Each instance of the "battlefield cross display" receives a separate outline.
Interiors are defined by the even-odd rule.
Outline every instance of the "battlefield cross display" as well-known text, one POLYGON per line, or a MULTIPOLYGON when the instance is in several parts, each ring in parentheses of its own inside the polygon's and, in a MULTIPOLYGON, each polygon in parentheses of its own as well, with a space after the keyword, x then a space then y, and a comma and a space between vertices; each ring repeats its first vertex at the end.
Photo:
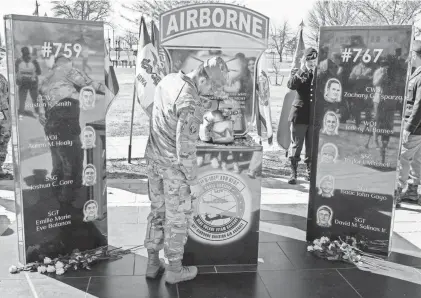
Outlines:
POLYGON ((311 241, 322 236, 333 238, 342 237, 354 237, 363 243, 367 251, 386 255, 390 251, 396 181, 396 172, 399 151, 402 115, 409 65, 408 65, 412 35, 412 26, 383 26, 381 27, 322 27, 320 32, 315 111, 314 109, 313 164, 308 215, 307 240, 311 241))
POLYGON ((106 110, 104 65, 105 49, 102 22, 94 22, 11 15, 5 17, 8 68, 11 94, 11 108, 13 132, 13 155, 15 167, 15 188, 18 229, 19 257, 22 263, 37 261, 41 258, 47 256, 52 258, 60 254, 64 255, 77 249, 81 251, 107 245, 107 227, 105 153, 105 116, 106 110))

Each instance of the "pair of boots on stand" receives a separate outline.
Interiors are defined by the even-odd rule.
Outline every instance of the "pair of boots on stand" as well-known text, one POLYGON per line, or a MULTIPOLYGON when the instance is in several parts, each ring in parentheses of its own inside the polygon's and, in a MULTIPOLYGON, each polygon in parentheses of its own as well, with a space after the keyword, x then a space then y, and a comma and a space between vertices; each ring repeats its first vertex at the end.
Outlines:
MULTIPOLYGON (((290 159, 291 176, 290 177, 288 181, 289 184, 295 185, 297 182, 297 174, 298 164, 298 160, 294 159, 290 159)), ((307 163, 306 164, 306 180, 309 181, 310 181, 311 168, 311 163, 309 162, 307 163)))
POLYGON ((398 187, 398 188, 395 195, 396 204, 396 208, 400 208, 402 200, 405 200, 410 201, 419 205, 421 205, 421 198, 418 194, 418 185, 408 183, 407 191, 403 192, 403 187, 398 187))
POLYGON ((193 266, 182 266, 182 260, 170 261, 168 266, 166 268, 164 259, 159 259, 159 252, 152 250, 148 250, 148 261, 146 273, 146 278, 155 278, 159 275, 166 271, 165 278, 166 282, 170 284, 175 284, 177 283, 194 279, 197 275, 198 271, 197 267, 193 266))

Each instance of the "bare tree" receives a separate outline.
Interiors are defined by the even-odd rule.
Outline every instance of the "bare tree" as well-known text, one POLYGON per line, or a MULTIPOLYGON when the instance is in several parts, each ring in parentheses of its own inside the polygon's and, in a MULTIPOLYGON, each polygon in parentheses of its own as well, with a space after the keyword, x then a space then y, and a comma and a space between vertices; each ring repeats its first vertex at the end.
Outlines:
POLYGON ((283 56, 286 46, 291 34, 291 31, 290 26, 287 20, 286 20, 278 27, 272 27, 271 30, 271 47, 276 50, 279 56, 279 62, 283 62, 283 56))
POLYGON ((389 1, 369 0, 355 0, 354 3, 360 14, 361 21, 365 24, 378 25, 395 25, 412 24, 417 16, 419 16, 421 12, 421 1, 415 1, 393 0, 389 1))
POLYGON ((109 14, 111 10, 111 4, 110 0, 98 0, 94 1, 84 0, 71 1, 65 0, 57 0, 55 1, 50 1, 53 5, 52 11, 56 17, 61 17, 71 19, 87 20, 98 21, 104 20, 109 14))
POLYGON ((127 20, 134 23, 139 24, 140 18, 142 15, 152 20, 157 24, 159 24, 159 18, 160 14, 169 10, 176 8, 193 4, 208 3, 227 3, 239 5, 244 1, 242 0, 137 0, 137 2, 131 5, 122 4, 124 5, 121 5, 125 8, 139 13, 139 18, 134 20, 127 17, 121 14, 122 17, 127 20))
POLYGON ((133 32, 129 31, 126 31, 126 32, 121 38, 127 45, 131 50, 132 48, 132 46, 137 44, 138 40, 138 33, 133 32))
POLYGON ((285 50, 292 56, 293 56, 298 43, 297 36, 295 36, 288 40, 285 46, 285 50))
POLYGON ((279 65, 277 60, 275 59, 272 60, 272 65, 275 75, 275 85, 278 86, 278 76, 280 72, 280 65, 279 65))
POLYGON ((359 17, 360 11, 355 4, 356 1, 339 1, 335 0, 325 1, 327 0, 322 1, 318 0, 313 5, 312 9, 310 10, 307 22, 306 22, 311 31, 306 34, 310 42, 317 45, 318 41, 318 34, 320 26, 349 25, 356 25, 360 23, 360 19, 359 17))

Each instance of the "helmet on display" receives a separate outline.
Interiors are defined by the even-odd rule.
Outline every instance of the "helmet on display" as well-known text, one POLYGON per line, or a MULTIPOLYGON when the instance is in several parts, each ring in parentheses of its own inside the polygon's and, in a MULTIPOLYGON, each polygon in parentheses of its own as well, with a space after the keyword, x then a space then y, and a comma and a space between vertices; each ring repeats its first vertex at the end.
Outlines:
POLYGON ((210 142, 224 144, 231 143, 234 141, 233 124, 232 120, 226 120, 222 112, 218 110, 206 112, 204 116, 203 123, 200 128, 199 136, 202 141, 206 142, 210 142))

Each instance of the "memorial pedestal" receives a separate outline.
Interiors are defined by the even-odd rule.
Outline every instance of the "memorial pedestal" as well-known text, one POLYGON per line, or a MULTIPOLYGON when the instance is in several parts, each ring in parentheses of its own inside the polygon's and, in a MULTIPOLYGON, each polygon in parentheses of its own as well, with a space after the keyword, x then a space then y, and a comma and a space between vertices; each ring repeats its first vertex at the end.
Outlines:
MULTIPOLYGON (((234 144, 227 146, 210 145, 201 144, 198 148, 198 154, 199 165, 198 178, 205 191, 203 195, 196 200, 192 222, 189 232, 189 238, 185 248, 184 263, 194 265, 231 265, 243 264, 257 265, 258 252, 261 188, 262 146, 255 144, 242 145, 240 140, 234 144), (215 168, 218 164, 220 168, 215 168)), ((250 144, 251 139, 247 139, 250 144)))

